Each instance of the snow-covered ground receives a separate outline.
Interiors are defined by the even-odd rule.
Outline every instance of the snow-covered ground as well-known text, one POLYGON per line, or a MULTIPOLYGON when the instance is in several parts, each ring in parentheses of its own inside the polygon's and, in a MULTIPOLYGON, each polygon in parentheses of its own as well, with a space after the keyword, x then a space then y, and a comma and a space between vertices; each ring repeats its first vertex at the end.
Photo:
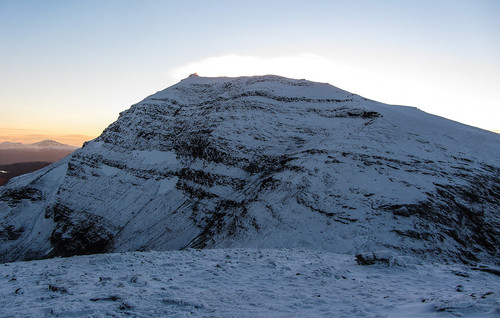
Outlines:
POLYGON ((135 252, 120 254, 106 254, 0 264, 0 317, 119 317, 123 316, 138 317, 500 317, 500 279, 495 274, 476 270, 460 265, 420 263, 408 258, 394 258, 389 265, 384 263, 367 266, 357 265, 354 255, 348 255, 297 249, 216 249, 161 252, 135 252))

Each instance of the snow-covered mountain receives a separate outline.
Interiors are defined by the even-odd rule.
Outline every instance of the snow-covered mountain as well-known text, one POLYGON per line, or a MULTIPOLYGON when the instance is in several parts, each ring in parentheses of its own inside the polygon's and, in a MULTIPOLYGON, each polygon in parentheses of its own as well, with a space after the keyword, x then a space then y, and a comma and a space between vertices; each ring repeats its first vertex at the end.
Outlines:
POLYGON ((434 260, 499 263, 500 229, 500 135, 431 115, 412 107, 386 105, 350 93, 327 84, 269 76, 230 78, 206 78, 191 76, 179 83, 148 97, 126 111, 97 138, 61 161, 34 173, 16 178, 0 190, 0 261, 7 261, 116 251, 149 250, 171 250, 187 248, 266 247, 304 248, 351 254, 382 250, 434 260))

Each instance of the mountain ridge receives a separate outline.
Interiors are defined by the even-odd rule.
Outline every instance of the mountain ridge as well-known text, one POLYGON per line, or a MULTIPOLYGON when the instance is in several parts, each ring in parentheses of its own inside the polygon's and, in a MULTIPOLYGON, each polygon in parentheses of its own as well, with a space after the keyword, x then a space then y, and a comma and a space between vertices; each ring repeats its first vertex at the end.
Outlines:
POLYGON ((37 142, 28 144, 17 142, 4 142, 0 143, 0 150, 9 149, 33 149, 33 150, 50 148, 63 149, 70 149, 74 150, 78 148, 78 147, 60 143, 56 141, 52 140, 44 140, 37 142))
POLYGON ((177 84, 150 96, 128 109, 98 137, 59 162, 30 175, 17 178, 0 192, 1 241, 0 248, 1 261, 117 251, 223 247, 302 247, 344 253, 354 253, 388 249, 401 254, 447 261, 498 263, 500 171, 496 158, 500 157, 500 139, 498 135, 427 114, 413 107, 384 105, 326 84, 273 76, 226 78, 208 78, 191 76, 177 84))
POLYGON ((17 142, 4 142, 0 143, 0 165, 8 165, 10 164, 42 161, 49 162, 54 162, 62 158, 76 150, 78 147, 67 145, 51 140, 44 140, 42 141, 30 144, 26 144, 17 142))

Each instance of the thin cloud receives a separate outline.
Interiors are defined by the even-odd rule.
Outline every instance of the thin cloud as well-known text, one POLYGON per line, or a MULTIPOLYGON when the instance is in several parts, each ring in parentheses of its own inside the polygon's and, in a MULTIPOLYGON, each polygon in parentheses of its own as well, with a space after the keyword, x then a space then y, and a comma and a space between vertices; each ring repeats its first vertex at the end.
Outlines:
POLYGON ((315 54, 304 54, 270 57, 262 57, 231 54, 203 59, 183 65, 172 70, 169 74, 173 82, 177 82, 193 73, 208 77, 221 76, 245 76, 273 74, 292 78, 312 80, 318 82, 325 82, 367 98, 390 104, 415 106, 425 111, 468 124, 480 126, 484 129, 497 129, 498 108, 494 97, 489 89, 472 85, 467 89, 456 90, 461 81, 455 77, 440 76, 439 72, 430 72, 427 65, 409 65, 400 60, 398 65, 406 65, 407 69, 388 66, 382 70, 360 65, 349 65, 315 54))
POLYGON ((196 72, 201 76, 227 76, 231 77, 238 76, 266 75, 271 74, 294 78, 304 78, 310 80, 322 82, 327 82, 333 85, 339 85, 339 82, 344 83, 362 75, 360 71, 348 66, 337 63, 315 54, 302 54, 289 56, 267 57, 246 56, 231 54, 217 57, 210 57, 181 66, 171 70, 170 75, 174 81, 178 81, 188 75, 196 72))

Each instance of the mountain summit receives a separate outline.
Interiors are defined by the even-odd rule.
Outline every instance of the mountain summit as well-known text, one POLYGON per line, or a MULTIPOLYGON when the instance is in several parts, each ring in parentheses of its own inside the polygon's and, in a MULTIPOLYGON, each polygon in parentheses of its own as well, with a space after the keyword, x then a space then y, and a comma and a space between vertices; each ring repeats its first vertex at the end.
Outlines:
POLYGON ((344 253, 357 253, 389 250, 397 254, 446 261, 499 263, 500 212, 500 135, 478 129, 425 113, 413 107, 393 106, 372 101, 329 85, 274 76, 227 78, 210 78, 191 76, 175 85, 148 97, 126 111, 97 138, 89 142, 66 158, 37 172, 14 179, 0 190, 0 261, 8 261, 117 251, 228 247, 300 247, 344 253))

